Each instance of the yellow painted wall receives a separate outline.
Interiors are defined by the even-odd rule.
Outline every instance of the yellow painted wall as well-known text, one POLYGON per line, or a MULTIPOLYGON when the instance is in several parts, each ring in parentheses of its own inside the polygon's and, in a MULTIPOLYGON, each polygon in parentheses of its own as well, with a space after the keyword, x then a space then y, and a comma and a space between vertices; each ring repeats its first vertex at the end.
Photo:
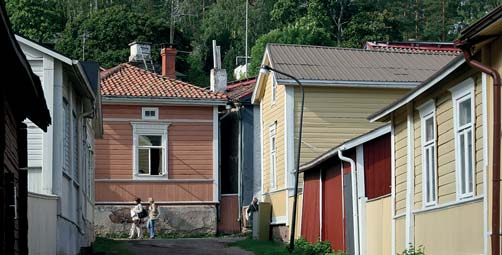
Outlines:
MULTIPOLYGON (((301 235, 301 226, 302 212, 303 198, 303 194, 299 192, 297 202, 296 221, 295 239, 299 238, 301 235)), ((289 220, 288 225, 291 226, 292 221, 292 217, 293 205, 294 197, 292 196, 288 198, 289 200, 289 213, 288 218, 289 220)), ((289 230, 291 235, 291 228, 289 230)))
POLYGON ((285 204, 286 198, 286 191, 280 191, 278 192, 270 193, 264 196, 264 202, 268 202, 271 203, 272 207, 272 218, 283 217, 281 216, 286 216, 286 202, 285 204))
POLYGON ((267 192, 271 191, 271 181, 270 176, 271 172, 270 167, 270 136, 269 129, 275 122, 277 123, 276 134, 276 189, 281 189, 285 187, 284 179, 285 163, 285 158, 284 151, 285 147, 284 132, 284 113, 285 91, 285 87, 280 85, 277 86, 276 98, 275 103, 272 103, 271 97, 272 85, 273 82, 272 75, 268 75, 265 88, 264 95, 261 102, 263 135, 262 139, 263 143, 263 167, 262 171, 264 176, 262 186, 263 184, 263 191, 267 192))
MULTIPOLYGON (((403 89, 367 88, 318 87, 305 87, 305 99, 302 140, 301 157, 301 162, 305 163, 315 158, 330 149, 344 142, 382 125, 382 123, 370 123, 366 118, 377 109, 380 109, 391 103, 408 91, 403 89)), ((298 137, 298 125, 299 113, 301 105, 301 96, 300 91, 297 87, 295 90, 295 137, 298 137)))
POLYGON ((479 202, 467 204, 451 208, 422 213, 415 215, 415 246, 424 245, 426 254, 442 255, 459 254, 483 254, 484 250, 483 245, 483 204, 480 200, 479 202))
POLYGON ((402 253, 402 251, 406 248, 405 227, 405 217, 403 216, 395 220, 395 249, 396 253, 402 253))
POLYGON ((368 255, 372 255, 391 254, 391 197, 387 195, 387 197, 380 199, 372 201, 366 203, 366 250, 368 255))
POLYGON ((395 172, 395 176, 392 178, 395 178, 395 214, 397 215, 401 214, 405 212, 406 204, 406 182, 407 174, 406 176, 407 168, 407 118, 405 110, 399 110, 395 113, 394 126, 394 134, 395 138, 394 140, 395 172))

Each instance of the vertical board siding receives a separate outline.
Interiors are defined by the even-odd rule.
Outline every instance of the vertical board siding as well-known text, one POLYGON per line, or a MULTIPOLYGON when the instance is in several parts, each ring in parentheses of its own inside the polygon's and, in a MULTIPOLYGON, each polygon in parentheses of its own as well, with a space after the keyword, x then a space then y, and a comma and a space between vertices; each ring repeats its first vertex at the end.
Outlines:
POLYGON ((304 197, 301 222, 301 235, 308 241, 313 244, 314 244, 319 240, 320 236, 320 216, 319 212, 320 208, 320 174, 319 169, 314 169, 304 173, 304 188, 303 197, 304 197))
POLYGON ((369 199, 373 199, 385 195, 390 194, 391 190, 391 147, 390 134, 387 134, 364 144, 364 167, 365 187, 366 197, 369 199))
POLYGON ((338 251, 345 251, 346 247, 345 244, 345 227, 343 205, 343 199, 341 167, 339 161, 333 161, 330 166, 323 170, 322 201, 322 239, 325 241, 329 241, 333 250, 338 251))
POLYGON ((219 233, 229 234, 240 233, 239 215, 239 211, 238 196, 234 195, 230 196, 226 195, 221 197, 220 206, 220 217, 217 228, 219 233))
POLYGON ((272 86, 273 84, 272 75, 269 75, 266 84, 263 98, 261 103, 262 117, 262 129, 263 138, 262 136, 263 150, 263 184, 262 182, 263 192, 267 192, 271 191, 270 143, 270 138, 269 129, 276 121, 277 125, 275 138, 276 136, 276 189, 280 189, 285 188, 286 184, 284 179, 285 171, 285 163, 286 155, 284 154, 285 148, 285 139, 284 134, 285 122, 284 118, 285 96, 286 94, 284 85, 277 85, 276 96, 275 103, 272 103, 271 96, 272 86))
POLYGON ((161 202, 167 201, 174 202, 178 201, 182 202, 191 201, 212 201, 212 182, 143 182, 139 181, 137 182, 96 182, 95 185, 96 202, 108 202, 112 201, 119 202, 133 202, 136 197, 143 198, 153 197, 156 201, 161 202))

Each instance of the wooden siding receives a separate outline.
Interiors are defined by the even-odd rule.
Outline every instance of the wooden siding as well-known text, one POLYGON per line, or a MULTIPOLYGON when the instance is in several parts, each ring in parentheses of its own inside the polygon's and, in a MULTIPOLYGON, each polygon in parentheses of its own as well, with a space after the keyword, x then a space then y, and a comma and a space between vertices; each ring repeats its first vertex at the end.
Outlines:
POLYGON ((161 202, 167 201, 172 202, 181 201, 179 202, 196 201, 212 201, 212 182, 144 182, 138 181, 130 182, 95 182, 96 195, 95 202, 132 202, 136 197, 143 198, 154 197, 156 201, 161 202))
POLYGON ((239 212, 238 195, 226 195, 221 197, 220 206, 220 215, 217 228, 218 233, 232 234, 241 232, 240 231, 239 216, 239 212))
POLYGON ((319 240, 320 236, 320 216, 319 212, 320 208, 320 175, 319 170, 315 169, 305 173, 304 191, 303 195, 305 199, 303 203, 303 210, 301 224, 301 232, 303 237, 308 241, 313 244, 314 244, 319 240))
MULTIPOLYGON (((346 246, 345 229, 346 227, 344 205, 342 186, 343 181, 342 179, 340 161, 334 160, 333 164, 323 169, 322 178, 323 183, 322 188, 322 241, 329 241, 333 250, 338 251, 345 251, 347 247, 346 246)), ((345 173, 345 166, 344 171, 345 173)))
MULTIPOLYGON (((211 179, 213 174, 212 159, 212 123, 197 123, 173 122, 168 128, 168 179, 211 179)), ((104 134, 103 139, 96 139, 96 179, 132 179, 133 170, 133 129, 131 123, 126 121, 122 122, 104 121, 104 134)), ((103 105, 103 109, 110 115, 120 115, 121 110, 115 105, 103 105), (108 108, 112 106, 112 110, 108 108)), ((139 110, 135 116, 128 116, 132 118, 141 118, 141 110, 139 110)), ((170 107, 159 109, 162 117, 162 112, 172 108, 170 107)), ((188 107, 186 110, 188 116, 193 107, 188 107)), ((212 108, 208 109, 207 114, 212 114, 212 108)), ((129 106, 122 106, 129 110, 129 106)), ((180 115, 184 112, 175 114, 180 115)), ((127 109, 122 112, 128 112, 127 109)), ((179 107, 180 110, 186 111, 179 107)), ((201 112, 204 110, 197 110, 201 112)))
POLYGON ((391 193, 391 156, 390 135, 387 134, 364 144, 364 172, 366 197, 369 199, 373 199, 382 196, 387 195, 391 193))
MULTIPOLYGON (((351 88, 329 87, 305 87, 305 98, 302 140, 302 149, 301 162, 305 163, 315 158, 321 154, 343 142, 370 131, 377 127, 382 125, 382 123, 370 123, 366 118, 377 109, 381 109, 402 96, 408 90, 400 89, 370 88, 351 88)), ((298 126, 299 112, 301 105, 300 89, 295 89, 295 137, 298 137, 298 126)))
POLYGON ((159 119, 177 119, 212 120, 212 107, 184 106, 161 106, 143 105, 145 106, 137 105, 103 105, 102 109, 103 117, 104 119, 109 118, 118 118, 137 119, 141 119, 142 115, 142 107, 159 107, 159 119))
MULTIPOLYGON (((168 128, 168 139, 167 153, 168 161, 166 182, 152 183, 138 181, 132 182, 96 182, 96 201, 107 201, 120 202, 131 201, 135 196, 144 197, 152 196, 161 201, 212 201, 212 182, 202 183, 198 182, 194 183, 185 182, 181 183, 171 183, 167 179, 202 179, 213 180, 213 140, 212 133, 213 123, 206 120, 212 120, 213 111, 211 107, 201 107, 159 106, 159 121, 167 119, 193 119, 194 122, 171 122, 168 128), (201 119, 207 122, 195 122, 201 119)), ((116 179, 129 180, 133 179, 133 129, 131 122, 141 119, 141 106, 115 105, 103 105, 103 113, 106 118, 115 118, 106 120, 103 125, 104 131, 103 139, 96 139, 95 152, 95 179, 116 179)))
MULTIPOLYGON (((431 98, 435 99, 436 108, 437 148, 437 199, 438 205, 454 201, 456 200, 455 143, 452 94, 447 90, 469 77, 464 76, 455 79, 439 90, 431 94, 417 98, 415 105, 420 105, 431 98)), ((483 149, 482 96, 481 77, 478 75, 473 77, 475 82, 475 96, 474 100, 475 106, 475 188, 475 196, 482 195, 483 187, 483 149)), ((414 170, 414 185, 414 209, 422 208, 422 156, 421 133, 421 121, 418 111, 414 111, 414 170)))
MULTIPOLYGON (((274 104, 272 102, 272 98, 271 94, 273 82, 272 75, 269 75, 266 84, 263 98, 260 105, 262 113, 262 124, 263 162, 263 184, 262 182, 263 192, 267 192, 272 191, 271 186, 270 150, 270 139, 269 128, 275 123, 277 123, 276 132, 276 177, 275 175, 276 183, 276 189, 280 189, 285 188, 286 185, 284 175, 285 177, 285 141, 284 132, 285 124, 284 122, 285 86, 281 85, 277 85, 276 99, 274 104)), ((281 203, 285 203, 285 199, 284 201, 281 203)))
POLYGON ((392 178, 395 178, 395 214, 400 214, 405 212, 406 200, 406 188, 407 156, 407 121, 406 110, 400 110, 396 112, 394 122, 394 132, 395 138, 394 140, 395 144, 394 148, 395 162, 395 176, 392 178))

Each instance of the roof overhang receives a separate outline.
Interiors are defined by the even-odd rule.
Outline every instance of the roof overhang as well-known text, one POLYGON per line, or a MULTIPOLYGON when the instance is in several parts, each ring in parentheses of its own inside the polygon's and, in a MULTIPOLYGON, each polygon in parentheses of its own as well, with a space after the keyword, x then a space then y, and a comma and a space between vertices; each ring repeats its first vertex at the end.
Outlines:
POLYGON ((110 96, 102 95, 102 104, 139 104, 144 105, 148 104, 165 105, 179 105, 202 106, 214 106, 225 105, 228 101, 225 99, 214 100, 194 99, 186 99, 167 97, 161 98, 163 97, 132 97, 110 96))
POLYGON ((338 151, 343 151, 351 149, 374 139, 391 132, 391 124, 386 124, 367 133, 347 141, 334 148, 331 149, 315 159, 300 166, 300 172, 307 171, 319 165, 325 161, 329 159, 338 154, 338 151))
MULTIPOLYGON (((253 92, 251 99, 251 103, 253 104, 257 104, 260 102, 263 95, 266 84, 267 78, 269 74, 265 73, 259 72, 253 92)), ((267 45, 261 64, 263 65, 270 64, 270 58, 269 54, 268 47, 267 45)), ((271 72, 272 75, 275 75, 274 72, 271 72)))
POLYGON ((468 40, 479 36, 502 35, 502 5, 499 6, 483 17, 462 31, 461 32, 460 40, 468 40))
MULTIPOLYGON (((365 88, 370 87, 387 88, 391 88, 412 89, 421 83, 419 82, 410 82, 388 81, 353 81, 331 80, 305 80, 299 79, 303 86, 317 86, 340 87, 361 87, 365 88)), ((277 82, 282 85, 298 85, 295 80, 285 79, 278 79, 277 82)))
POLYGON ((410 93, 386 107, 375 113, 374 113, 368 117, 369 122, 382 121, 386 121, 388 116, 394 111, 407 104, 418 96, 437 84, 439 82, 445 78, 460 67, 465 61, 464 57, 460 55, 454 59, 444 67, 413 90, 410 93))

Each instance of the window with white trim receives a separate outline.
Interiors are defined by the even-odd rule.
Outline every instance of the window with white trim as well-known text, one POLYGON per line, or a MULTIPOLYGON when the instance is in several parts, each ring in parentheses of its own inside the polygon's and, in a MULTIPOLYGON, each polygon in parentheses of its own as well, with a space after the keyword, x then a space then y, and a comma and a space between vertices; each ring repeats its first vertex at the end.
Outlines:
POLYGON ((437 192, 437 168, 436 145, 436 130, 435 107, 434 101, 430 100, 418 108, 421 120, 422 164, 422 201, 424 207, 435 205, 437 200, 436 196, 437 192))
POLYGON ((277 83, 274 78, 272 82, 272 84, 271 99, 271 103, 272 105, 275 104, 277 91, 277 83))
POLYGON ((167 132, 168 124, 137 123, 132 123, 134 131, 133 144, 133 150, 134 159, 133 174, 135 179, 140 179, 143 177, 147 178, 167 176, 167 132))
POLYGON ((275 123, 271 125, 269 129, 270 155, 270 181, 271 189, 276 189, 276 138, 276 130, 277 124, 275 121, 275 123))
POLYGON ((142 119, 149 120, 158 120, 159 116, 159 109, 155 107, 143 107, 142 110, 142 119))
POLYGON ((469 79, 450 89, 453 99, 454 122, 455 140, 455 150, 457 185, 457 198, 460 199, 466 198, 474 196, 475 174, 474 133, 475 118, 474 109, 474 81, 469 79))

